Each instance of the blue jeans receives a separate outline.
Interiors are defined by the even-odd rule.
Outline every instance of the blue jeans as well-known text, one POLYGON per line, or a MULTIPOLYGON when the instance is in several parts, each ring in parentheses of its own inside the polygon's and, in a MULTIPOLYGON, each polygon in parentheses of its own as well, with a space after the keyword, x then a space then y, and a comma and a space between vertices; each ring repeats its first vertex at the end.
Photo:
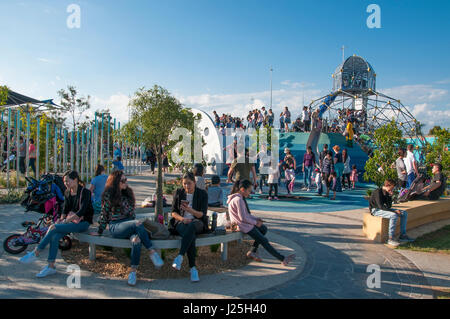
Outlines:
POLYGON ((50 262, 55 262, 59 246, 59 241, 66 235, 70 233, 77 233, 84 232, 89 229, 89 224, 87 221, 83 221, 77 224, 73 223, 63 224, 55 224, 53 230, 47 232, 47 233, 38 246, 38 250, 44 250, 46 246, 50 243, 50 246, 48 260, 50 262))
POLYGON ((400 222, 400 234, 405 236, 406 232, 407 219, 408 213, 405 211, 400 210, 402 211, 401 212, 400 216, 399 215, 391 211, 387 211, 375 208, 373 208, 372 211, 372 215, 390 219, 389 224, 389 238, 394 238, 395 230, 397 221, 399 217, 400 217, 401 221, 400 222))
POLYGON ((411 172, 411 173, 407 175, 407 180, 406 187, 409 188, 413 182, 416 177, 414 172, 411 172))
POLYGON ((136 267, 139 265, 140 261, 141 250, 142 244, 149 250, 153 247, 148 234, 143 224, 137 225, 138 221, 131 219, 127 219, 122 221, 114 222, 109 223, 109 230, 111 234, 114 238, 129 239, 136 236, 141 240, 136 242, 132 239, 131 262, 131 267, 136 267))
POLYGON ((314 166, 313 168, 313 166, 307 167, 309 166, 305 166, 304 175, 304 183, 306 187, 310 188, 311 186, 311 178, 314 166))
POLYGON ((336 191, 338 192, 342 192, 342 187, 341 182, 344 169, 344 164, 340 162, 335 164, 335 169, 337 177, 336 187, 336 191))

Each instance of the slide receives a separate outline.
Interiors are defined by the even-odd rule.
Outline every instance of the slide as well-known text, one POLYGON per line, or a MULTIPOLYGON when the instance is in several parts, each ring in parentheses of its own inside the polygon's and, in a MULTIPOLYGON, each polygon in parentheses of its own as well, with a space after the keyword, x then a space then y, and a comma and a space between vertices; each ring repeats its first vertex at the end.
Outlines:
MULTIPOLYGON (((306 147, 311 146, 312 150, 315 154, 317 160, 318 162, 320 151, 318 148, 318 142, 320 138, 321 131, 321 127, 319 128, 313 128, 309 136, 306 147)), ((319 106, 319 117, 321 120, 323 115, 336 98, 337 94, 333 93, 331 94, 325 98, 324 102, 319 106)))

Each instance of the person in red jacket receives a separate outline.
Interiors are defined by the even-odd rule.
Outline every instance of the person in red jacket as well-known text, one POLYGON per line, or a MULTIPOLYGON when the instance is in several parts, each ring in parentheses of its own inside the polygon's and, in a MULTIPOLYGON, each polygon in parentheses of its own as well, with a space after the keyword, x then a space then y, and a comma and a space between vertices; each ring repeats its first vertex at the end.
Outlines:
POLYGON ((283 265, 287 266, 291 261, 295 259, 295 254, 292 254, 286 257, 282 255, 272 247, 265 235, 267 232, 267 227, 263 224, 263 220, 252 215, 251 215, 245 198, 249 197, 253 187, 251 181, 243 179, 236 182, 228 198, 228 209, 230 216, 231 223, 237 225, 239 231, 247 234, 255 240, 252 250, 247 253, 247 257, 257 261, 263 261, 257 254, 257 250, 260 244, 273 256, 277 259, 281 261, 283 265))

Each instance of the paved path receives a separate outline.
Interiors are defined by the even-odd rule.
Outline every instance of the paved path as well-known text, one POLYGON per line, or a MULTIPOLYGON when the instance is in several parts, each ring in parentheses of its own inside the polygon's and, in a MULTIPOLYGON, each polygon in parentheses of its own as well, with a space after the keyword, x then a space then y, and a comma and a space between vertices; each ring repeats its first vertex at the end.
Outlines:
MULTIPOLYGON (((266 220, 269 230, 268 236, 281 251, 295 251, 300 257, 290 270, 283 268, 261 248, 265 263, 252 263, 242 269, 215 275, 201 276, 201 283, 191 284, 188 279, 156 280, 149 282, 141 282, 136 288, 127 287, 123 280, 106 279, 95 274, 83 272, 83 282, 88 282, 88 286, 80 290, 70 291, 65 286, 66 275, 58 275, 48 281, 39 281, 33 277, 43 263, 33 267, 31 272, 16 264, 18 257, 9 255, 0 250, 0 297, 39 297, 49 298, 70 296, 80 298, 92 297, 97 298, 125 297, 138 298, 186 298, 190 296, 197 298, 232 298, 236 297, 257 298, 433 298, 431 286, 447 287, 449 281, 450 255, 435 255, 428 257, 418 253, 394 250, 384 245, 371 242, 363 237, 361 226, 363 209, 357 209, 334 212, 306 212, 300 205, 298 211, 281 212, 253 211, 254 214, 266 220), (381 269, 381 288, 368 288, 367 283, 368 276, 367 267, 373 264, 379 265, 381 269)), ((0 210, 0 241, 14 229, 21 229, 20 224, 24 219, 19 210, 13 213, 10 207, 2 206, 0 210)), ((148 176, 129 177, 130 183, 137 195, 138 201, 144 199, 154 189, 147 183, 155 178, 148 176)), ((64 268, 63 263, 57 263, 64 268)))

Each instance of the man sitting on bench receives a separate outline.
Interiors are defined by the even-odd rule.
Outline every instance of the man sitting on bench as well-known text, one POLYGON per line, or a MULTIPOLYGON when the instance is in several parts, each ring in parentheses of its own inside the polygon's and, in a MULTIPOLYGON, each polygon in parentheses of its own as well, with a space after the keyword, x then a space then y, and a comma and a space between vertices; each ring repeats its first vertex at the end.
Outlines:
POLYGON ((440 196, 444 193, 446 185, 445 180, 444 174, 442 172, 442 164, 434 163, 432 171, 433 175, 433 179, 431 181, 430 185, 424 187, 416 193, 411 194, 410 200, 418 199, 431 200, 438 200, 440 196))
POLYGON ((396 210, 392 209, 392 198, 393 190, 396 185, 396 181, 390 179, 386 179, 382 187, 377 189, 372 192, 369 202, 369 208, 372 215, 390 219, 389 224, 389 236, 387 244, 392 246, 396 246, 400 245, 400 242, 409 242, 414 240, 406 236, 407 215, 407 211, 396 210), (394 239, 395 230, 397 222, 399 216, 401 220, 400 223, 400 233, 399 242, 394 239))

